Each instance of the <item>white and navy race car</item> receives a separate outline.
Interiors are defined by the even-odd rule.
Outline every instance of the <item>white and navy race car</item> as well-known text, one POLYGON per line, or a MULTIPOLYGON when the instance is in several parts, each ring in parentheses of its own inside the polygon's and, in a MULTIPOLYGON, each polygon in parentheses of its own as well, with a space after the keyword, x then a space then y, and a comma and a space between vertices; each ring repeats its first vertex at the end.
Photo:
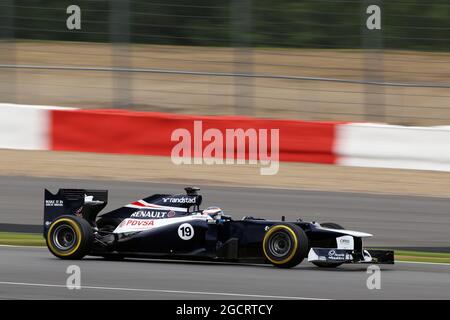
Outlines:
POLYGON ((136 257, 224 261, 235 262, 270 263, 279 268, 292 268, 306 259, 319 267, 332 268, 345 263, 394 263, 394 251, 376 250, 367 250, 363 248, 362 239, 373 235, 363 232, 347 230, 334 223, 305 222, 300 219, 287 223, 284 218, 280 220, 269 220, 261 218, 245 217, 240 220, 233 220, 231 216, 225 215, 219 207, 200 208, 202 197, 198 192, 198 188, 186 187, 186 194, 174 195, 156 194, 99 216, 99 212, 106 206, 108 192, 104 190, 60 189, 55 195, 45 189, 44 224, 44 236, 50 252, 61 259, 80 259, 87 255, 104 257, 108 259, 121 259, 127 257, 136 257))

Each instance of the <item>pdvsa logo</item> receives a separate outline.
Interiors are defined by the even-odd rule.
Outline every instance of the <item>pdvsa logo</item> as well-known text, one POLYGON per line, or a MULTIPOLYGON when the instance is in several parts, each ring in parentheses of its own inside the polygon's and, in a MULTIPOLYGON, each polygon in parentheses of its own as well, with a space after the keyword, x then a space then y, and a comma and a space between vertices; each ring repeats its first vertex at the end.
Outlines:
POLYGON ((128 226, 137 227, 145 227, 154 226, 154 221, 152 220, 146 220, 132 219, 128 219, 125 225, 125 226, 130 227, 128 226))

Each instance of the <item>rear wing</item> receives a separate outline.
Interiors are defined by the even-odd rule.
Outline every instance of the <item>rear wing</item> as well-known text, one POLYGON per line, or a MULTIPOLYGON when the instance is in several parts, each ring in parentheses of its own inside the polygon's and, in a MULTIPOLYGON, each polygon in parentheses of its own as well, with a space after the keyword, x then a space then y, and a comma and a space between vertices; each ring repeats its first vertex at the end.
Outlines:
POLYGON ((51 223, 60 216, 65 215, 74 215, 82 217, 88 221, 93 226, 95 226, 95 219, 98 213, 106 206, 108 198, 108 190, 102 190, 70 189, 59 189, 56 194, 51 193, 49 190, 45 189, 44 200, 44 234, 45 236, 51 223))

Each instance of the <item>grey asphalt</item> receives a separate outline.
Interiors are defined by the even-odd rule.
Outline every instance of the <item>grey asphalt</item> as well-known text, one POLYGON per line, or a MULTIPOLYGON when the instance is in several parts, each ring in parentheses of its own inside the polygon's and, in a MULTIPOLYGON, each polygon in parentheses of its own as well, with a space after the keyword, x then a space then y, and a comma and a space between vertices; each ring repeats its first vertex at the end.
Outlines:
POLYGON ((182 299, 279 299, 446 299, 450 299, 450 265, 410 264, 402 263, 381 267, 380 289, 368 289, 366 283, 369 275, 366 271, 366 266, 342 266, 334 270, 322 270, 306 262, 293 269, 285 270, 268 266, 222 264, 178 261, 174 262, 163 261, 129 260, 115 262, 105 261, 99 258, 90 258, 79 261, 64 261, 53 257, 46 248, 0 247, 0 299, 182 299), (69 290, 66 286, 68 276, 66 272, 69 265, 77 265, 80 269, 80 290, 75 289, 69 290))
MULTIPOLYGON (((319 269, 306 262, 292 270, 281 270, 268 266, 220 264, 196 262, 131 260, 112 262, 96 258, 88 258, 81 261, 65 261, 54 258, 45 248, 33 248, 0 246, 0 299, 174 299, 254 299, 277 298, 352 299, 450 299, 450 265, 440 265, 400 263, 395 265, 381 266, 381 290, 369 290, 366 285, 367 277, 366 266, 350 265, 342 266, 335 270, 325 270, 319 269), (70 290, 65 287, 67 277, 66 270, 71 263, 80 266, 82 290, 70 290)), ((284 215, 288 220, 301 217, 305 220, 334 221, 348 228, 374 233, 375 237, 367 242, 368 245, 391 246, 450 247, 450 199, 345 193, 292 190, 201 186, 204 197, 204 206, 219 205, 228 213, 237 218, 247 215, 276 218, 284 215)), ((110 202, 106 210, 115 208, 154 193, 182 193, 183 185, 111 181, 66 180, 49 178, 0 177, 0 224, 21 224, 40 225, 42 217, 44 187, 54 191, 59 187, 109 189, 110 202)))
MULTIPOLYGON (((210 205, 219 205, 229 214, 236 218, 240 218, 246 215, 276 218, 284 215, 288 220, 300 217, 304 220, 323 222, 329 221, 336 222, 347 228, 373 233, 374 237, 367 241, 366 245, 377 246, 406 247, 422 248, 437 247, 450 248, 450 198, 442 198, 367 194, 257 188, 229 187, 198 185, 204 197, 204 207, 210 205)), ((46 178, 0 176, 0 224, 17 224, 42 225, 43 193, 45 187, 54 192, 59 188, 89 188, 109 190, 109 203, 104 212, 121 206, 154 193, 184 193, 183 185, 154 183, 92 180, 77 180, 46 178)))

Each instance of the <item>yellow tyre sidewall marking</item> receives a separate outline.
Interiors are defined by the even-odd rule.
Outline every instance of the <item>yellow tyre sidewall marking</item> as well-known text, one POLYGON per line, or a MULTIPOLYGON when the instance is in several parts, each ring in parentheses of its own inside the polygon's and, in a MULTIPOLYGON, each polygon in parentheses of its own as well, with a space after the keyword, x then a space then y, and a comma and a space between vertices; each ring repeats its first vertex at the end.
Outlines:
POLYGON ((50 250, 59 256, 68 256, 72 254, 77 251, 81 243, 81 231, 77 223, 70 219, 66 218, 62 218, 55 221, 51 225, 47 234, 47 242, 50 250), (72 250, 68 251, 62 251, 55 247, 52 242, 51 237, 52 231, 55 226, 61 222, 65 222, 71 226, 72 227, 76 234, 77 240, 77 244, 72 250))
POLYGON ((282 225, 278 225, 271 228, 266 234, 263 240, 263 250, 265 255, 268 260, 274 264, 280 265, 289 262, 294 256, 297 250, 298 246, 298 241, 297 237, 295 233, 292 229, 287 226, 282 225), (268 239, 275 231, 280 230, 280 229, 284 229, 288 231, 292 236, 294 240, 294 247, 290 255, 285 259, 281 261, 274 260, 267 254, 266 249, 266 243, 268 239))

